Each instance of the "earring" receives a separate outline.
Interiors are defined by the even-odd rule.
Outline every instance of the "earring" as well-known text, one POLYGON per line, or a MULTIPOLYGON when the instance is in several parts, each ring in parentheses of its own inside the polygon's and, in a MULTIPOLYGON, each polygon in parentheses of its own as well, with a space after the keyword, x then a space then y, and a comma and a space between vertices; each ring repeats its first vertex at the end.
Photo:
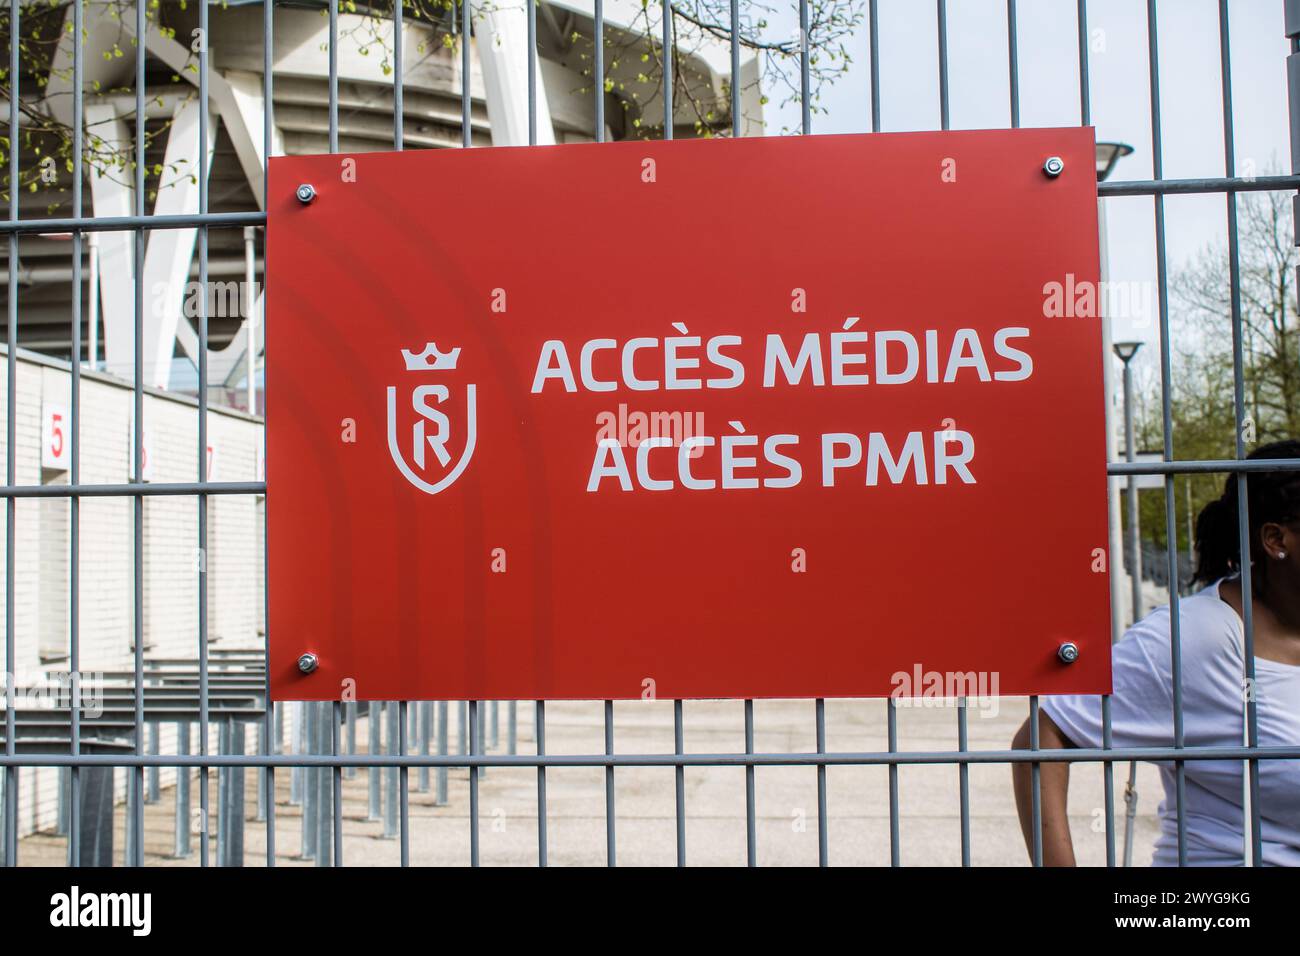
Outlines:
POLYGON ((1281 551, 1275 556, 1279 560, 1285 560, 1287 556, 1286 552, 1281 551))

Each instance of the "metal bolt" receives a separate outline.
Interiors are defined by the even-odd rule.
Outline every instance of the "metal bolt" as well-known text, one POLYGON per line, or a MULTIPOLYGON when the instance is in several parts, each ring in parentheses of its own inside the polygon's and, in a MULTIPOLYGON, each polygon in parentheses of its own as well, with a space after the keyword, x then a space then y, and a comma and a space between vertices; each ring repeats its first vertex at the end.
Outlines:
POLYGON ((1075 662, 1079 656, 1079 647, 1073 642, 1063 642, 1058 649, 1058 657, 1063 663, 1068 664, 1075 662))
POLYGON ((305 183, 298 186, 296 190, 296 198, 304 205, 312 203, 317 195, 315 188, 310 184, 305 183))
POLYGON ((299 657, 297 662, 298 668, 303 674, 309 674, 315 671, 318 666, 318 657, 313 653, 308 652, 303 654, 299 657))
POLYGON ((1064 168, 1064 161, 1058 156, 1051 156, 1045 162, 1043 168, 1044 173, 1051 178, 1056 178, 1061 174, 1064 168))

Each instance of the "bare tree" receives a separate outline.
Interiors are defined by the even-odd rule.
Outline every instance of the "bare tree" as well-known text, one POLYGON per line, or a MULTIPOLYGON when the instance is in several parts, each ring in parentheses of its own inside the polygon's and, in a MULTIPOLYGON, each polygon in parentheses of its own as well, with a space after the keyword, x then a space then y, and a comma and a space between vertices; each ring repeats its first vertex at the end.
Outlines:
MULTIPOLYGON (((1291 225, 1290 196, 1265 190, 1238 195, 1238 292, 1240 299, 1245 448, 1300 435, 1300 324, 1295 281, 1298 258, 1291 225)), ((1234 286, 1227 243, 1208 245, 1170 279, 1171 367, 1170 396, 1175 456, 1180 459, 1224 459, 1236 456, 1236 422, 1232 323, 1234 286)), ((1194 519, 1206 502, 1222 493, 1223 475, 1205 475, 1175 480, 1178 548, 1187 549, 1188 516, 1194 519)), ((1157 379, 1142 398, 1138 443, 1143 447, 1160 447, 1162 440, 1161 388, 1157 379)), ((1163 545, 1165 539, 1165 504, 1160 495, 1143 495, 1141 522, 1146 536, 1163 545)))
MULTIPOLYGON (((1239 284, 1246 413, 1254 429, 1254 439, 1261 442, 1300 435, 1300 324, 1294 280, 1298 259, 1292 235, 1290 197, 1275 191, 1242 194, 1238 201, 1239 241, 1239 284)), ((1232 440, 1232 287, 1227 247, 1217 246, 1203 250, 1186 269, 1179 272, 1171 285, 1171 301, 1180 311, 1178 357, 1183 374, 1175 377, 1176 398, 1190 413, 1207 399, 1207 392, 1228 395, 1228 442, 1232 440)), ((1191 430, 1197 416, 1193 415, 1185 422, 1178 422, 1176 440, 1182 445, 1184 424, 1191 430)))

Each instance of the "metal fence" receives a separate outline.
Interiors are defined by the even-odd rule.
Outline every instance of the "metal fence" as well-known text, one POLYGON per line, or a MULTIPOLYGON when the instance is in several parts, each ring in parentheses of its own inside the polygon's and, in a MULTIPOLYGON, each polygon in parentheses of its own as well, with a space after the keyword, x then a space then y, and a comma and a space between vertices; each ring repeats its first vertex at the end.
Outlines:
MULTIPOLYGON (((604 753, 547 755, 545 703, 536 701, 536 755, 487 755, 479 744, 483 701, 469 704, 468 754, 446 755, 446 705, 439 705, 443 754, 408 753, 408 701, 397 704, 395 752, 383 754, 373 718, 371 754, 345 754, 340 741, 349 722, 343 702, 325 705, 304 723, 308 752, 278 754, 270 745, 285 705, 271 705, 266 687, 251 688, 266 705, 247 714, 259 731, 261 755, 207 752, 210 723, 230 716, 222 695, 232 679, 229 661, 216 666, 209 656, 207 578, 200 568, 196 662, 146 662, 141 634, 143 513, 146 496, 195 496, 199 550, 206 548, 208 496, 265 494, 265 483, 208 481, 203 470, 208 396, 206 307, 199 314, 198 473, 191 483, 147 483, 141 479, 142 435, 137 429, 133 480, 124 484, 81 484, 78 438, 82 304, 82 248, 89 233, 126 230, 135 234, 135 419, 141 421, 144 231, 197 226, 201 284, 208 284, 208 230, 265 225, 264 212, 210 213, 207 181, 209 52, 199 50, 200 139, 199 214, 155 217, 145 212, 145 47, 140 42, 135 48, 135 208, 132 216, 83 217, 83 68, 81 44, 74 44, 72 218, 20 219, 17 188, 10 188, 8 220, 0 224, 9 244, 6 594, 6 671, 15 671, 15 509, 19 498, 66 497, 70 507, 70 670, 79 672, 78 518, 83 498, 112 495, 134 501, 134 669, 123 676, 120 710, 132 744, 116 751, 85 735, 79 708, 69 707, 66 740, 27 749, 12 706, 6 707, 4 731, 4 851, 9 865, 17 863, 18 768, 69 767, 70 806, 82 806, 91 773, 106 767, 129 767, 129 860, 142 865, 146 772, 162 767, 199 768, 201 813, 209 815, 208 771, 232 771, 218 797, 223 804, 241 768, 259 768, 260 810, 267 818, 266 864, 275 862, 274 773, 281 768, 305 768, 300 785, 319 788, 318 861, 341 865, 345 858, 341 789, 346 767, 384 768, 399 775, 397 824, 403 865, 409 863, 408 771, 469 767, 470 863, 479 864, 479 776, 490 767, 537 768, 538 863, 547 864, 547 769, 554 767, 604 767, 608 863, 616 859, 615 772, 626 767, 675 768, 677 863, 687 861, 684 771, 696 767, 744 767, 746 779, 747 860, 756 864, 755 774, 767 766, 816 767, 819 862, 830 859, 826 781, 830 768, 849 765, 887 766, 891 863, 900 864, 899 773, 903 767, 944 763, 959 768, 962 863, 971 861, 969 766, 1029 762, 1033 768, 1033 861, 1042 862, 1040 771, 1043 762, 1100 764, 1105 778, 1106 863, 1117 864, 1113 774, 1116 761, 1172 761, 1177 779, 1178 858, 1186 863, 1185 772, 1188 760, 1244 760, 1248 768, 1250 858, 1261 859, 1259 773, 1261 760, 1300 758, 1300 746, 1260 748, 1255 701, 1245 703, 1247 742, 1244 746, 1189 747, 1185 739, 1177 589, 1171 589, 1174 717, 1171 747, 1112 748, 1109 698, 1103 698, 1104 746, 1099 749, 1039 750, 1037 697, 1030 700, 1031 750, 970 750, 966 707, 957 707, 958 751, 900 751, 895 701, 885 700, 889 749, 877 752, 827 752, 825 701, 815 701, 816 750, 804 753, 755 753, 753 702, 744 700, 745 752, 685 754, 682 701, 674 702, 674 753, 615 753, 613 702, 604 702, 604 753), (72 234, 71 483, 59 486, 23 486, 15 482, 15 367, 18 323, 17 246, 19 235, 58 231, 72 234), (161 719, 192 721, 198 727, 197 754, 150 754, 145 728, 161 719), (158 686, 181 687, 186 701, 167 703, 158 686)), ((1163 178, 1157 2, 1147 0, 1150 116, 1154 150, 1154 179, 1101 183, 1101 197, 1142 196, 1153 199, 1158 270, 1164 462, 1108 464, 1110 476, 1164 475, 1169 576, 1178 578, 1174 479, 1185 474, 1236 474, 1241 546, 1247 552, 1246 472, 1297 468, 1295 460, 1245 460, 1242 314, 1236 195, 1247 190, 1300 190, 1295 157, 1300 157, 1300 0, 1286 0, 1293 167, 1291 176, 1236 177, 1228 4, 1218 0, 1223 109, 1224 173, 1221 177, 1177 180, 1163 178), (1176 460, 1172 414, 1165 219, 1167 195, 1220 192, 1225 196, 1231 266, 1232 332, 1236 433, 1234 460, 1176 460)), ((21 3, 10 0, 9 142, 18 143, 21 3)), ((1077 2, 1079 123, 1091 126, 1087 2, 1077 2)), ((877 1, 870 0, 867 13, 871 57, 870 128, 881 131, 880 43, 877 1)), ((810 90, 809 1, 797 0, 802 34, 800 68, 802 134, 813 134, 810 90)), ((264 143, 272 143, 274 4, 264 3, 264 143)), ((947 2, 936 0, 941 127, 950 125, 947 2)), ((339 6, 330 3, 329 139, 331 151, 338 151, 339 91, 336 50, 339 6)), ((1011 126, 1021 125, 1015 0, 1006 2, 1011 126)), ((393 148, 403 149, 402 7, 395 12, 393 148)), ((537 143, 536 7, 528 4, 529 142, 537 143)), ((1254 678, 1250 564, 1243 562, 1246 679, 1254 678)), ((471 146, 470 47, 461 43, 463 146, 471 146)), ((664 57, 664 133, 673 135, 673 60, 664 57)), ((68 814, 69 859, 84 860, 82 814, 68 814)), ((604 76, 602 2, 595 0, 594 76, 604 76)), ((597 139, 604 138, 604 100, 599 82, 592 97, 597 139)), ((740 88, 731 84, 733 132, 740 135, 740 88)), ((9 149, 10 183, 19 182, 19 149, 9 149)), ((83 0, 73 0, 73 30, 82 34, 83 0)), ((461 36, 472 30, 470 6, 459 6, 461 36)), ((135 5, 135 35, 146 35, 146 10, 135 5)), ((731 43, 732 76, 739 76, 740 50, 733 31, 731 43)), ((200 863, 212 862, 206 826, 200 837, 200 863)), ((208 31, 209 3, 199 5, 200 30, 208 31)), ((669 17, 664 17, 663 48, 674 43, 669 17)), ((732 23, 739 18, 739 0, 730 0, 732 23)), ((242 740, 242 723, 227 723, 242 740)))

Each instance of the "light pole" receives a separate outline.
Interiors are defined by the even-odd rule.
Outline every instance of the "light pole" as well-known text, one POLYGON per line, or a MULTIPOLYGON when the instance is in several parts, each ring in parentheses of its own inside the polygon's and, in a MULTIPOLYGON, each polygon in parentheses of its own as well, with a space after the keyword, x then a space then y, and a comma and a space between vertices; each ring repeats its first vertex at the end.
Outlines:
POLYGON ((1127 144, 1115 142, 1096 142, 1096 164, 1098 180, 1103 181, 1110 175, 1119 159, 1129 155, 1134 151, 1133 147, 1127 144))
MULTIPOLYGON (((1123 632, 1120 610, 1119 580, 1112 562, 1123 546, 1119 502, 1115 483, 1107 477, 1111 565, 1110 579, 1111 599, 1111 641, 1117 641, 1123 632)), ((1115 431, 1112 421, 1113 372, 1109 354, 1112 348, 1111 320, 1104 295, 1098 295, 1097 300, 1102 309, 1103 359, 1108 462, 1115 457, 1115 431)), ((1132 566, 1133 620, 1137 621, 1141 604, 1138 538, 1136 476, 1129 475, 1127 489, 1134 560, 1132 566)), ((1129 363, 1141 345, 1138 341, 1115 344, 1114 349, 1124 362, 1126 445, 1126 459, 1133 462, 1135 455, 1131 410, 1131 377, 1129 363)), ((1132 836, 1137 809, 1136 760, 1130 766, 1124 797, 1126 807, 1123 852, 1123 866, 1131 866, 1132 836)), ((1103 181, 1110 175, 1119 159, 1132 153, 1133 147, 1120 143, 1098 142, 1096 146, 1096 167, 1098 182, 1103 181)), ((1108 276, 1108 244, 1106 203, 1098 199, 1101 280, 1105 289, 1108 276)), ((1106 787, 1111 788, 1110 770, 1107 766, 1106 787)))
MULTIPOLYGON (((1142 604, 1141 591, 1141 559, 1139 547, 1139 523, 1136 475, 1130 473, 1127 477, 1126 498, 1129 516, 1130 562, 1132 606, 1132 623, 1136 623, 1141 617, 1142 604)), ((1125 446, 1125 460, 1131 464, 1136 456, 1134 439, 1131 362, 1142 345, 1140 341, 1114 342, 1113 350, 1123 363, 1125 446)), ((1132 836, 1137 804, 1136 777, 1136 761, 1131 761, 1129 771, 1128 782, 1124 794, 1126 810, 1123 850, 1123 866, 1131 866, 1132 836)))
MULTIPOLYGON (((1111 396, 1115 394, 1111 356, 1111 320, 1105 294, 1099 294, 1096 299, 1101 310, 1103 343, 1102 354, 1106 441, 1106 461, 1117 460, 1116 432, 1111 396)), ((1108 551, 1112 562, 1119 560, 1123 549, 1121 510, 1117 481, 1107 477, 1108 534, 1108 551)), ((1097 142, 1096 147, 1096 172, 1099 182, 1107 179, 1113 171, 1118 160, 1132 153, 1134 149, 1126 144, 1110 142, 1097 142)), ((1121 608, 1122 596, 1119 577, 1112 569, 1109 579, 1111 614, 1111 640, 1116 642, 1124 631, 1121 608)), ((1103 290, 1107 289, 1108 271, 1108 234, 1106 201, 1098 199, 1098 212, 1100 275, 1103 290)))
MULTIPOLYGON (((1132 596, 1132 622, 1139 620, 1142 612, 1141 583, 1141 559, 1139 547, 1139 520, 1136 475, 1130 473, 1127 478, 1126 496, 1129 524, 1129 534, 1131 561, 1130 565, 1132 596)), ((1136 460, 1134 436, 1131 362, 1142 345, 1141 341, 1114 342, 1113 349, 1123 364, 1125 458, 1130 464, 1136 460)))

